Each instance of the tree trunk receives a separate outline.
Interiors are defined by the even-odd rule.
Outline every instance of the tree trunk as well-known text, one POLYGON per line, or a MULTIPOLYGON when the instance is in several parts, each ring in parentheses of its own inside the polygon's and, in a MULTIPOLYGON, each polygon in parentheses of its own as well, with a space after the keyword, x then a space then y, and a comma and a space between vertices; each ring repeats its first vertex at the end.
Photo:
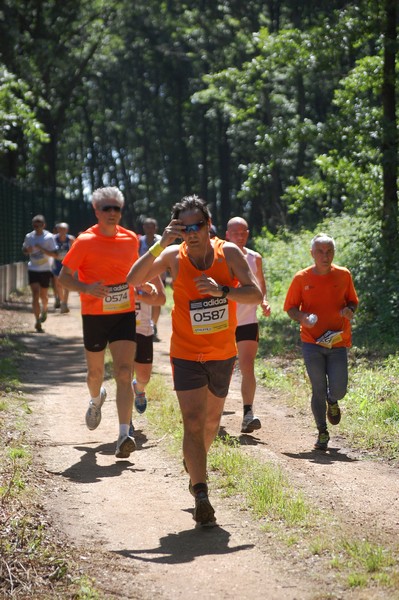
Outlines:
POLYGON ((398 237, 398 194, 397 181, 398 159, 398 134, 396 120, 395 75, 395 63, 397 40, 397 30, 396 26, 397 16, 396 0, 385 0, 384 52, 382 99, 383 111, 382 152, 383 170, 383 198, 382 231, 383 241, 386 251, 386 258, 392 256, 392 249, 397 247, 398 237))

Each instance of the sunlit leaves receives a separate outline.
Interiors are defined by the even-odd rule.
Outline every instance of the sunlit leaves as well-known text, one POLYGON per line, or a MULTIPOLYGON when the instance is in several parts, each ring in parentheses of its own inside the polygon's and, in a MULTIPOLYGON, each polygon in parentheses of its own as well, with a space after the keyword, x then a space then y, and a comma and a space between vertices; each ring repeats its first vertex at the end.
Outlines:
POLYGON ((10 73, 5 68, 0 66, 0 152, 11 151, 16 151, 18 148, 18 138, 17 134, 21 132, 31 149, 48 140, 48 136, 44 133, 43 128, 36 116, 35 109, 35 102, 27 84, 10 73))

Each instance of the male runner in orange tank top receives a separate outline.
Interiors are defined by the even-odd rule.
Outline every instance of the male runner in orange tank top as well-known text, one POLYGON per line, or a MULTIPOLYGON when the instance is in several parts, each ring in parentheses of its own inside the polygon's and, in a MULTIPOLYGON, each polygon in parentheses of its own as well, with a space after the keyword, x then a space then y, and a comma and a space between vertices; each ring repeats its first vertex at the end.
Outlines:
POLYGON ((209 234, 211 223, 210 215, 205 202, 196 196, 187 196, 173 207, 172 220, 166 228, 160 240, 133 265, 127 277, 127 282, 136 286, 168 270, 173 280, 174 306, 172 312, 172 335, 170 352, 175 389, 182 414, 184 431, 183 442, 184 465, 190 476, 189 490, 195 498, 194 519, 198 526, 212 526, 216 524, 214 510, 209 501, 206 479, 207 453, 218 432, 221 417, 237 352, 235 341, 236 318, 235 313, 235 302, 259 304, 262 300, 262 294, 255 278, 239 248, 234 244, 216 238, 211 241, 209 234), (177 238, 183 238, 182 244, 172 244, 177 238), (238 281, 241 287, 235 287, 238 281))

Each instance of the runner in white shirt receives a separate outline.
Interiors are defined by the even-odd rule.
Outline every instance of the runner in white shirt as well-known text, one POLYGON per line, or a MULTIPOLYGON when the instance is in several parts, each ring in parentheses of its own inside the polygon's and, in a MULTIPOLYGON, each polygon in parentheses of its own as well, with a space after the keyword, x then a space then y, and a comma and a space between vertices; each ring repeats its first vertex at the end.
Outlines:
MULTIPOLYGON (((261 421, 253 412, 253 407, 256 388, 256 381, 254 369, 255 360, 258 348, 259 334, 259 327, 257 315, 257 305, 237 303, 237 319, 236 338, 239 366, 242 378, 241 385, 241 392, 243 403, 243 419, 241 427, 241 433, 250 433, 261 428, 261 421)), ((257 280, 263 296, 260 306, 264 316, 269 317, 271 312, 267 297, 266 283, 263 272, 261 255, 245 246, 249 236, 248 223, 242 217, 234 217, 227 223, 226 239, 236 244, 242 251, 249 265, 257 280)))
POLYGON ((33 230, 25 236, 24 242, 22 248, 23 253, 29 256, 28 269, 28 280, 32 294, 32 308, 35 319, 35 328, 37 332, 43 332, 42 323, 46 321, 47 317, 48 303, 48 290, 52 274, 52 269, 53 259, 57 257, 57 250, 53 235, 45 229, 45 219, 43 215, 35 215, 32 220, 33 230))
MULTIPOLYGON (((134 363, 134 377, 132 382, 134 393, 134 404, 137 412, 142 415, 145 411, 147 406, 147 401, 145 389, 150 379, 152 371, 153 358, 154 324, 152 318, 152 307, 164 305, 166 301, 165 289, 161 277, 158 276, 151 281, 147 283, 146 289, 150 284, 152 287, 151 293, 146 292, 140 287, 135 287, 136 321, 136 353, 134 363)), ((133 424, 131 419, 129 435, 133 435, 134 429, 133 424)))

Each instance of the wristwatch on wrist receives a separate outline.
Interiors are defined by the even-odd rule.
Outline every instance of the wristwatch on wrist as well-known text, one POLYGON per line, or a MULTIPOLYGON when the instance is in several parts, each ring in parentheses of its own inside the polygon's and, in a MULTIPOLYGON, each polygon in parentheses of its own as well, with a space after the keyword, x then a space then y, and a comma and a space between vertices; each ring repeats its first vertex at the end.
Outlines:
POLYGON ((226 298, 227 295, 230 291, 230 287, 225 285, 223 286, 221 286, 222 295, 221 298, 226 298))

